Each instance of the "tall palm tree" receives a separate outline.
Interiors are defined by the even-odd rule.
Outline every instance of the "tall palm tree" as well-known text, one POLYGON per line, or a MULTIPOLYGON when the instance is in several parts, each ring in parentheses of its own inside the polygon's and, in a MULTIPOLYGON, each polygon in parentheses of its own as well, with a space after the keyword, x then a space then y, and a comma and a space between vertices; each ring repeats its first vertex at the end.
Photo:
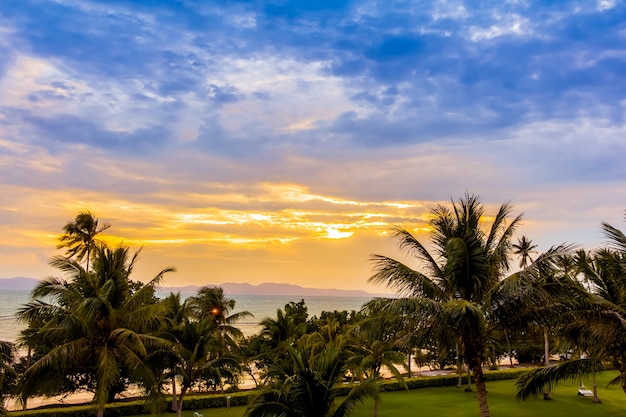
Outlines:
MULTIPOLYGON (((191 309, 187 300, 181 302, 181 297, 180 293, 170 293, 163 301, 164 310, 162 319, 161 328, 158 333, 159 336, 172 341, 172 345, 167 346, 167 349, 158 350, 149 354, 149 363, 155 374, 160 375, 159 382, 161 386, 165 379, 169 379, 171 383, 172 395, 171 410, 176 412, 178 408, 177 381, 178 374, 176 368, 179 357, 174 353, 173 344, 179 342, 185 326, 190 321, 190 313, 191 309)), ((155 404, 150 404, 156 407, 156 405, 160 400, 157 396, 149 399, 155 404)))
MULTIPOLYGON (((577 257, 579 270, 588 284, 592 297, 590 303, 578 305, 563 314, 562 336, 585 357, 531 372, 517 382, 517 397, 523 399, 535 395, 546 386, 551 386, 565 379, 576 379, 581 375, 590 374, 594 375, 596 370, 601 368, 602 359, 609 359, 619 374, 611 383, 619 383, 626 394, 626 236, 617 228, 603 222, 602 230, 607 242, 607 247, 590 253, 578 252, 577 257)), ((594 385, 594 401, 598 401, 596 388, 594 385)))
POLYGON ((271 382, 249 406, 245 413, 245 417, 270 417, 274 416, 297 417, 346 417, 360 403, 367 398, 377 398, 379 378, 371 377, 353 385, 349 393, 340 399, 338 395, 345 395, 339 382, 342 382, 350 364, 350 353, 345 344, 339 339, 325 344, 312 343, 286 347, 288 360, 278 364, 272 364, 267 375, 271 382))
POLYGON ((82 212, 77 215, 76 218, 68 222, 63 228, 64 233, 59 238, 59 243, 56 249, 67 248, 66 256, 71 258, 74 257, 79 262, 86 258, 86 270, 88 273, 91 259, 90 255, 94 250, 98 242, 95 236, 111 227, 107 224, 100 225, 98 220, 91 212, 82 212))
MULTIPOLYGON (((531 240, 524 236, 523 236, 516 241, 518 242, 512 245, 512 252, 519 257, 519 267, 523 269, 527 268, 533 261, 531 254, 536 252, 537 245, 533 245, 531 240)), ((513 365, 513 361, 511 345, 510 344, 509 329, 505 327, 503 330, 507 346, 507 350, 511 368, 513 365)), ((544 353, 546 364, 547 366, 549 363, 549 348, 547 331, 544 331, 544 353)), ((546 399, 550 397, 547 395, 546 399)))
MULTIPOLYGON (((238 321, 253 316, 249 311, 231 312, 235 309, 236 301, 225 296, 223 288, 211 286, 199 289, 197 295, 189 298, 186 302, 189 306, 190 310, 190 316, 195 319, 201 321, 209 317, 218 329, 216 342, 219 342, 219 346, 214 347, 219 348, 218 355, 225 355, 229 357, 236 354, 243 356, 238 342, 243 339, 243 334, 240 329, 235 326, 238 321)), ((222 375, 218 372, 214 375, 218 382, 220 387, 222 386, 222 375)), ((214 367, 213 370, 217 372, 220 367, 214 367)), ((226 367, 221 370, 227 371, 226 367)), ((222 364, 227 363, 222 360, 222 364)))
POLYGON ((180 391, 174 408, 178 417, 182 415, 184 397, 194 385, 201 381, 205 380, 208 371, 213 367, 217 367, 220 362, 233 361, 232 357, 221 353, 221 347, 219 330, 211 316, 200 320, 184 320, 182 324, 175 328, 170 330, 168 339, 172 342, 169 352, 171 357, 172 373, 180 377, 180 391))
MULTIPOLYGON (((511 329, 518 332, 531 332, 537 328, 542 329, 544 344, 544 365, 549 366, 550 354, 548 329, 555 333, 563 317, 573 309, 587 302, 588 294, 571 269, 570 252, 575 248, 571 245, 564 245, 554 246, 547 251, 539 255, 536 260, 522 270, 502 280, 498 287, 493 293, 489 302, 491 306, 490 319, 496 327, 501 328, 507 331, 511 329)), ((551 387, 547 386, 544 395, 544 399, 552 399, 551 387)))
POLYGON ((481 415, 485 417, 489 416, 485 383, 482 370, 483 354, 487 343, 486 336, 487 325, 486 306, 490 294, 508 270, 512 236, 521 219, 521 214, 510 220, 512 206, 508 203, 501 205, 489 228, 484 229, 484 208, 476 195, 465 194, 462 198, 452 202, 452 209, 440 204, 431 211, 431 242, 435 251, 434 255, 406 229, 395 228, 394 236, 400 247, 421 262, 424 272, 418 271, 397 260, 382 255, 373 255, 374 273, 368 281, 386 285, 398 291, 402 298, 387 301, 389 308, 399 312, 412 312, 425 331, 447 329, 460 338, 462 353, 474 373, 481 415))
POLYGON ((148 334, 157 328, 163 306, 154 303, 154 290, 166 273, 175 270, 167 267, 149 282, 132 293, 129 279, 138 255, 129 256, 129 249, 122 247, 111 249, 103 244, 96 246, 92 271, 87 272, 77 261, 66 257, 54 257, 50 264, 69 276, 69 281, 61 278, 49 278, 39 283, 31 293, 32 300, 18 312, 18 318, 28 322, 40 316, 49 317, 33 339, 46 340, 59 340, 58 344, 25 371, 21 393, 23 397, 35 392, 41 384, 55 378, 63 379, 70 375, 86 372, 94 386, 94 401, 97 406, 99 417, 103 416, 106 403, 119 383, 122 372, 127 372, 147 385, 151 385, 151 374, 143 361, 149 349, 160 344, 162 340, 148 334))
POLYGON ((516 243, 512 245, 513 250, 513 254, 518 255, 520 259, 519 266, 520 268, 524 268, 528 266, 533 260, 531 255, 537 247, 537 245, 533 245, 531 240, 527 239, 526 236, 522 236, 516 243))
POLYGON ((230 314, 234 309, 236 304, 236 300, 226 297, 222 287, 209 286, 200 288, 196 296, 189 297, 188 301, 191 311, 191 315, 198 319, 212 317, 223 333, 236 338, 242 338, 242 333, 233 325, 239 321, 253 316, 249 311, 243 311, 230 314))
MULTIPOLYGON (((522 236, 517 243, 512 245, 513 253, 520 257, 519 268, 525 268, 533 262, 531 255, 537 247, 537 245, 533 245, 531 240, 524 236, 522 236)), ((546 366, 550 365, 550 354, 549 335, 548 328, 544 327, 543 331, 544 345, 544 365, 546 366)), ((548 389, 546 393, 544 393, 544 399, 551 399, 552 397, 551 390, 548 389)))

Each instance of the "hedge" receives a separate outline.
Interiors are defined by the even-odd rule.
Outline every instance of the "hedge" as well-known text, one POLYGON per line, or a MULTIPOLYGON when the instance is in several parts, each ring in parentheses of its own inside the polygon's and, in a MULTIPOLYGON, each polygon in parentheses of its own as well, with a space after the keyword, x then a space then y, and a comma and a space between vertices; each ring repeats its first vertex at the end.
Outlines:
MULTIPOLYGON (((455 386, 458 382, 458 374, 448 374, 450 375, 426 376, 420 376, 405 379, 406 386, 410 390, 423 388, 449 386, 455 386)), ((491 381, 511 379, 515 379, 528 372, 528 368, 522 368, 518 369, 508 370, 484 371, 484 376, 486 381, 491 381)), ((382 385, 382 391, 398 391, 404 389, 397 380, 385 380, 382 385)), ((464 384, 466 381, 466 374, 463 377, 464 384)))
MULTIPOLYGON (((259 393, 258 389, 221 394, 199 394, 187 396, 184 400, 183 410, 196 410, 227 406, 229 396, 231 406, 248 405, 259 393)), ((24 411, 13 411, 9 413, 9 417, 31 417, 35 416, 50 417, 93 417, 95 413, 95 405, 75 405, 62 407, 46 408, 40 408, 24 411)), ((406 384, 409 390, 431 387, 454 386, 458 381, 458 373, 449 375, 429 376, 421 376, 405 379, 406 384)), ((132 415, 147 414, 144 401, 140 399, 135 399, 128 401, 112 403, 106 406, 105 417, 122 417, 132 415)), ((524 373, 528 372, 527 368, 497 371, 485 371, 484 375, 486 381, 504 380, 517 378, 524 373)), ((398 391, 404 389, 397 380, 385 380, 382 385, 382 391, 398 391)), ((347 395, 352 388, 349 384, 344 384, 338 395, 347 395)), ((169 402, 163 404, 163 409, 169 409, 169 402)))
MULTIPOLYGON (((258 393, 258 391, 252 390, 225 394, 199 394, 187 396, 183 402, 183 410, 194 410, 228 406, 228 397, 230 397, 230 406, 247 405, 258 393)), ((93 417, 96 409, 94 405, 73 405, 71 406, 49 407, 42 407, 24 411, 13 411, 9 413, 9 417, 32 417, 36 416, 49 417, 93 417)), ((118 402, 107 404, 104 417, 122 417, 132 415, 147 414, 149 413, 146 409, 144 400, 140 399, 136 399, 129 401, 118 402)), ((167 410, 170 405, 170 401, 168 400, 162 404, 162 409, 167 410)))

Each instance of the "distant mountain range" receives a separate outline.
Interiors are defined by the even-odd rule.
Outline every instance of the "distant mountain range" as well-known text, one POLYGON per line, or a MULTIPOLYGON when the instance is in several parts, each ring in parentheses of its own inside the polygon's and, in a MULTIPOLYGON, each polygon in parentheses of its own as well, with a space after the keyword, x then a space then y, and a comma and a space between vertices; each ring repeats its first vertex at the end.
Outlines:
MULTIPOLYGON (((300 285, 277 283, 263 283, 258 285, 254 285, 245 283, 225 283, 221 284, 207 284, 203 286, 220 286, 226 294, 257 295, 301 296, 310 296, 355 297, 364 298, 381 296, 386 297, 391 296, 388 294, 375 294, 360 290, 323 289, 298 286, 300 285)), ((32 290, 37 284, 39 280, 33 278, 19 277, 13 278, 0 278, 0 290, 32 290)), ((166 286, 160 288, 160 292, 170 292, 193 293, 197 292, 202 286, 196 285, 174 287, 166 286)))
POLYGON ((0 290, 31 290, 39 283, 38 279, 22 277, 15 277, 13 278, 0 278, 0 290))

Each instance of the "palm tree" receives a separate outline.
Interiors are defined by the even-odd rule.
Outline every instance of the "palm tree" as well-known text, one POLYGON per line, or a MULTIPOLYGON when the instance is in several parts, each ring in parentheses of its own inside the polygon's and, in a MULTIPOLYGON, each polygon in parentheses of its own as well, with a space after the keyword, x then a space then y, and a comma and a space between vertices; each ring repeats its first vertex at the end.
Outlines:
MULTIPOLYGON (((529 264, 533 262, 531 255, 537 247, 537 245, 533 245, 531 240, 527 239, 525 235, 520 238, 522 239, 518 239, 518 243, 512 245, 513 251, 514 254, 519 256, 520 260, 519 265, 520 268, 526 268, 529 264)), ((550 365, 550 356, 548 328, 547 327, 543 329, 544 345, 544 365, 546 366, 550 365)), ((544 399, 551 399, 551 392, 549 389, 544 395, 544 399)))
MULTIPOLYGON (((188 303, 190 310, 190 317, 200 321, 209 317, 217 328, 219 346, 215 346, 218 355, 236 355, 243 356, 238 341, 243 340, 243 334, 240 329, 235 326, 238 321, 253 316, 249 311, 244 311, 232 313, 236 305, 236 301, 225 296, 223 289, 220 287, 204 287, 199 289, 197 295, 189 298, 186 302, 188 303)), ((214 376, 218 381, 220 388, 222 385, 222 375, 219 374, 218 367, 214 367, 213 370, 217 372, 214 376)), ((220 361, 221 364, 231 363, 226 361, 220 361)), ((227 372, 227 367, 221 369, 227 372)))
POLYGON ((286 357, 286 347, 292 345, 306 333, 306 323, 291 315, 286 313, 280 307, 276 313, 276 318, 266 317, 260 322, 261 330, 260 334, 256 337, 252 339, 250 347, 257 352, 256 359, 259 367, 262 368, 271 363, 277 363, 286 357))
POLYGON ((172 374, 180 377, 180 391, 174 407, 178 417, 182 414, 184 397, 195 384, 206 379, 207 371, 218 366, 220 362, 233 361, 232 357, 222 354, 219 330, 211 316, 200 320, 187 320, 177 327, 170 330, 168 339, 172 342, 170 350, 170 362, 172 366, 172 374))
POLYGON ((537 245, 533 245, 531 240, 527 239, 526 236, 522 236, 517 243, 512 245, 513 251, 514 254, 520 257, 519 267, 524 268, 528 266, 533 261, 531 255, 537 247, 537 245))
POLYGON ((16 377, 16 373, 13 366, 17 355, 17 351, 15 346, 13 343, 5 341, 0 341, 0 415, 5 413, 4 404, 5 397, 16 377))
POLYGON ((129 249, 122 247, 111 249, 101 243, 96 249, 93 259, 93 269, 89 273, 75 260, 65 257, 54 257, 50 264, 69 276, 69 281, 59 278, 49 278, 41 282, 31 293, 32 301, 24 306, 18 313, 18 319, 29 322, 40 316, 49 317, 33 340, 57 340, 58 344, 26 370, 20 394, 24 397, 35 392, 41 384, 56 378, 62 379, 78 373, 86 373, 94 385, 95 397, 99 417, 103 416, 106 403, 119 385, 122 372, 127 372, 148 386, 152 385, 152 376, 143 361, 150 349, 163 343, 162 339, 149 335, 149 331, 156 330, 163 305, 154 303, 154 290, 166 273, 175 270, 171 268, 164 269, 149 282, 133 292, 130 283, 130 277, 138 255, 129 256, 129 249))
MULTIPOLYGON (((532 333, 534 329, 538 328, 542 329, 544 344, 544 365, 549 366, 550 351, 549 347, 548 330, 557 331, 563 317, 573 309, 585 304, 589 295, 573 273, 569 253, 574 249, 572 245, 564 245, 554 246, 547 251, 539 255, 536 260, 522 270, 504 279, 493 293, 489 302, 491 306, 490 319, 496 327, 506 330, 512 329, 518 332, 532 333)), ((544 399, 552 399, 551 387, 547 386, 544 395, 544 399)))
POLYGON ((98 219, 94 217, 92 213, 88 212, 82 212, 77 215, 75 219, 67 223, 63 228, 64 233, 59 238, 59 243, 56 249, 67 248, 66 256, 70 258, 75 257, 79 263, 86 258, 86 271, 89 272, 89 263, 91 259, 90 255, 94 250, 98 242, 96 235, 108 229, 111 225, 107 224, 99 225, 98 219))
POLYGON ((521 219, 521 215, 509 220, 512 210, 510 203, 502 204, 488 230, 483 230, 484 208, 477 196, 467 194, 462 198, 452 202, 452 209, 440 204, 432 210, 431 231, 431 242, 435 251, 435 256, 407 230, 399 228, 395 229, 394 236, 401 248, 421 261, 425 272, 418 271, 396 260, 382 255, 372 255, 375 272, 368 281, 386 285, 398 291, 403 298, 387 301, 388 308, 400 313, 411 312, 424 332, 444 329, 460 338, 462 353, 474 374, 481 416, 489 416, 485 383, 482 368, 482 357, 486 344, 487 319, 486 314, 490 291, 494 290, 505 272, 509 270, 509 257, 511 250, 511 240, 515 230, 521 219))
POLYGON ((325 344, 307 343, 287 347, 287 360, 279 364, 271 364, 267 377, 271 382, 249 406, 245 413, 245 417, 269 417, 273 416, 296 417, 346 417, 360 403, 367 398, 377 398, 379 378, 371 377, 353 385, 347 396, 340 385, 350 365, 350 353, 345 344, 339 339, 325 344), (339 395, 345 395, 339 402, 339 395))
POLYGON ((225 296, 223 288, 219 287, 204 287, 199 289, 197 295, 189 298, 189 302, 191 316, 200 319, 208 317, 212 317, 223 333, 235 338, 240 338, 243 336, 240 330, 232 325, 243 319, 253 316, 248 310, 230 314, 235 307, 236 301, 225 296))
MULTIPOLYGON (((383 368, 389 371, 399 382, 404 389, 408 388, 401 373, 397 366, 408 368, 405 355, 401 350, 405 337, 405 333, 402 328, 403 321, 397 317, 390 316, 376 310, 376 304, 372 302, 373 314, 356 326, 350 333, 355 335, 354 346, 354 355, 352 360, 356 367, 358 374, 362 374, 368 377, 379 377, 383 368)), ((374 417, 378 417, 378 399, 374 400, 374 417)))
MULTIPOLYGON (((581 250, 577 255, 578 267, 592 294, 591 302, 573 307, 562 316, 564 324, 561 331, 563 337, 580 352, 581 358, 534 371, 519 380, 517 386, 517 397, 523 399, 533 396, 546 386, 550 387, 564 379, 575 379, 582 375, 590 374, 595 375, 596 370, 601 368, 602 359, 609 359, 619 374, 611 383, 620 383, 626 394, 626 236, 618 229, 603 222, 602 231, 608 242, 607 247, 588 254, 581 250)), ((598 401, 597 392, 594 385, 594 401, 598 401)))
MULTIPOLYGON (((163 300, 164 310, 162 324, 158 335, 175 343, 181 339, 181 335, 185 326, 190 321, 190 307, 187 300, 181 302, 181 297, 180 293, 171 293, 163 300)), ((159 375, 171 381, 172 392, 171 411, 177 411, 178 407, 177 382, 177 376, 176 365, 179 359, 174 353, 173 344, 166 349, 158 350, 150 354, 148 358, 151 367, 155 374, 159 375)), ((158 396, 152 399, 155 404, 159 402, 158 396)), ((164 381, 161 379, 159 383, 161 385, 164 381)))

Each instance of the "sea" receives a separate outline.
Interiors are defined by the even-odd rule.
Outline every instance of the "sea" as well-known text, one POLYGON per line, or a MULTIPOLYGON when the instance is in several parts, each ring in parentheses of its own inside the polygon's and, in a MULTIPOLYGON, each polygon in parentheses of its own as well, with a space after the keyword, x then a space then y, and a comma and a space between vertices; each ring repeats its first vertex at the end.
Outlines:
MULTIPOLYGON (((250 336, 261 331, 260 322, 267 317, 276 318, 277 309, 284 309, 284 306, 290 302, 297 302, 304 300, 310 317, 319 316, 322 311, 360 310, 363 305, 372 298, 351 297, 271 295, 226 294, 226 297, 236 300, 235 308, 230 314, 245 311, 252 313, 253 317, 244 319, 235 324, 246 336, 250 336)), ((30 291, 26 290, 0 290, 0 340, 14 342, 21 331, 26 325, 15 320, 15 313, 28 302, 30 291)), ((181 294, 181 298, 196 295, 195 293, 181 294)))

